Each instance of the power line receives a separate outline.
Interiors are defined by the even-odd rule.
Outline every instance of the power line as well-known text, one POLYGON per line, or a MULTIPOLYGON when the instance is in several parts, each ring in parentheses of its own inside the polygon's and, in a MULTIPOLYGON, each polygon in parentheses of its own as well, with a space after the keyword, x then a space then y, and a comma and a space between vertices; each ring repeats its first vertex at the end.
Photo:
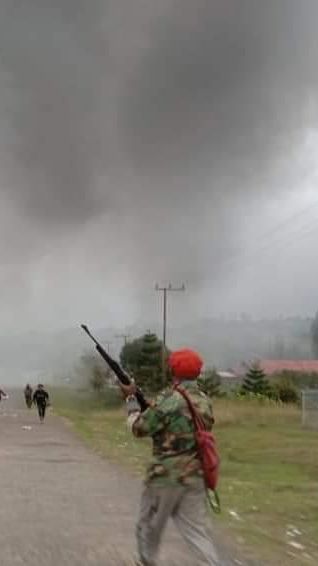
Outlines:
MULTIPOLYGON (((284 227, 289 226, 289 224, 299 218, 301 218, 310 210, 311 210, 318 205, 318 201, 316 201, 312 204, 304 208, 291 216, 287 219, 273 227, 272 229, 256 237, 253 243, 262 242, 264 239, 264 245, 249 252, 237 253, 232 254, 219 263, 219 267, 229 264, 235 263, 238 261, 242 261, 251 259, 274 245, 278 246, 282 242, 282 238, 272 238, 276 234, 280 234, 283 230, 284 227)), ((303 233, 302 228, 307 228, 312 226, 312 222, 309 226, 305 224, 300 226, 301 230, 294 230, 285 232, 284 237, 289 238, 303 233)), ((314 222, 318 221, 315 217, 314 222)))
MULTIPOLYGON (((249 252, 234 254, 220 263, 218 267, 221 268, 227 265, 231 267, 236 263, 240 261, 244 263, 247 259, 248 263, 254 260, 260 261, 265 253, 272 250, 275 245, 275 250, 284 249, 285 245, 290 246, 291 244, 291 238, 313 233, 318 226, 318 217, 312 219, 313 221, 309 223, 306 223, 298 227, 298 229, 287 232, 283 234, 283 238, 279 238, 269 239, 267 243, 264 242, 264 245, 255 248, 249 252), (314 230, 307 230, 313 227, 314 230)), ((298 242, 293 241, 293 244, 298 242)), ((275 233, 278 230, 274 230, 275 233)), ((301 241, 301 237, 298 241, 301 241)))
POLYGON ((316 206, 318 206, 318 201, 314 201, 314 202, 297 212, 293 214, 288 218, 279 223, 271 229, 262 234, 257 240, 266 238, 269 236, 271 236, 277 232, 281 231, 282 228, 287 225, 287 226, 292 222, 299 218, 303 217, 307 212, 311 210, 316 206))
MULTIPOLYGON (((318 229, 318 218, 315 221, 302 229, 293 233, 294 236, 298 235, 298 239, 293 241, 293 245, 291 245, 290 239, 283 239, 279 241, 269 243, 269 245, 261 248, 248 255, 243 256, 238 256, 236 260, 244 260, 240 268, 240 274, 250 271, 254 267, 264 261, 269 260, 272 256, 272 259, 277 259, 277 255, 281 252, 285 250, 292 253, 295 249, 302 241, 316 233, 318 229), (271 253, 273 249, 275 253, 271 253)), ((234 258, 229 266, 230 268, 226 275, 227 279, 231 275, 235 275, 235 262, 234 258)), ((289 254, 284 257, 284 264, 287 260, 289 262, 294 257, 289 254)), ((279 264, 277 264, 277 269, 279 269, 279 264)), ((222 268, 222 262, 220 266, 222 268)))

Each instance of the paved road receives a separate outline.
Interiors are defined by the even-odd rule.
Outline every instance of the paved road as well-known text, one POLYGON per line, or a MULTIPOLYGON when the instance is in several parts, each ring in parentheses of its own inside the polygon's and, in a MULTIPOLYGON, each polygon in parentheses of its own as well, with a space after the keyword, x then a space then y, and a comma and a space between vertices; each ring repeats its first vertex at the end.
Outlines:
MULTIPOLYGON (((81 443, 69 426, 60 419, 50 416, 42 426, 37 420, 35 413, 14 409, 11 399, 0 405, 0 473, 1 483, 0 528, 0 566, 117 566, 131 564, 134 550, 134 525, 140 488, 140 484, 124 471, 100 458, 81 443)), ((189 552, 174 532, 169 529, 162 556, 162 564, 176 564, 184 566, 194 566, 194 560, 189 558, 189 552)), ((227 566, 240 563, 223 558, 222 566, 227 566)))

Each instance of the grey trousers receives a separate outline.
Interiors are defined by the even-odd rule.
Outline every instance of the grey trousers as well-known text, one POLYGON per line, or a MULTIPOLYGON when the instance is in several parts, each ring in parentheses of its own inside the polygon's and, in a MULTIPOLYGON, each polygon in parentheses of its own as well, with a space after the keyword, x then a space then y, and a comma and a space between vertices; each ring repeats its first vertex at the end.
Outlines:
POLYGON ((215 548, 206 531, 206 518, 205 491, 203 486, 200 484, 194 487, 158 487, 150 486, 146 487, 142 495, 139 519, 137 526, 137 541, 140 563, 144 566, 155 566, 162 535, 169 518, 173 519, 177 528, 193 550, 195 564, 202 566, 215 566, 219 564, 215 548))

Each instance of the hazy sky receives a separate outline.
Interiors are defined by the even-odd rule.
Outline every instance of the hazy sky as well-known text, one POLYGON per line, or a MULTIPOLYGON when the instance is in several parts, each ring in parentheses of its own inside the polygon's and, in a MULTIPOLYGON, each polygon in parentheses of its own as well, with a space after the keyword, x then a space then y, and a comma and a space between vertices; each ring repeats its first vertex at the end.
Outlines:
POLYGON ((159 313, 159 298, 154 291, 155 282, 187 283, 187 292, 173 297, 175 323, 197 317, 246 311, 256 315, 306 314, 318 308, 317 278, 318 196, 317 186, 318 46, 318 0, 59 0, 2 0, 0 8, 0 259, 0 306, 3 331, 66 327, 85 320, 94 324, 125 324, 152 321, 159 313))

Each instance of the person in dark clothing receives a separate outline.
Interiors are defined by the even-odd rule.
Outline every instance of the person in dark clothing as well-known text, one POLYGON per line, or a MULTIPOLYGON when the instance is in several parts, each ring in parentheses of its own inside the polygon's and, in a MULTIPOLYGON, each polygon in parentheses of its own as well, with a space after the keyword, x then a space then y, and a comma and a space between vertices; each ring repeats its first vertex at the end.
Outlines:
POLYGON ((8 395, 1 389, 0 390, 0 402, 3 399, 8 399, 8 395))
POLYGON ((24 390, 24 395, 26 404, 29 409, 32 407, 32 403, 33 393, 32 387, 28 384, 27 384, 24 390))
POLYGON ((50 404, 49 395, 42 384, 39 384, 33 396, 33 403, 37 405, 39 417, 41 422, 45 421, 44 420, 47 406, 50 404))

